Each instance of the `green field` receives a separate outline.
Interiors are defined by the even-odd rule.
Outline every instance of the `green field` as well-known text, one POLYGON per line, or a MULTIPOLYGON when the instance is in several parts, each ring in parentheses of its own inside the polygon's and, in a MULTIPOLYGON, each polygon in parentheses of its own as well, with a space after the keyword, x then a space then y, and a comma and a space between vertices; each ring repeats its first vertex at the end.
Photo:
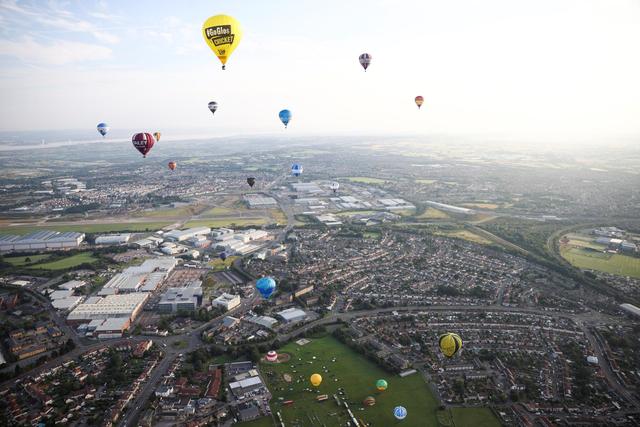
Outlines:
POLYGON ((382 184, 386 182, 384 179, 375 178, 371 177, 347 177, 343 179, 345 179, 351 181, 351 182, 369 184, 382 184))
POLYGON ((414 181, 419 184, 421 184, 428 185, 433 184, 437 182, 437 180, 425 179, 415 179, 414 181))
POLYGON ((206 219, 192 220, 187 222, 184 226, 185 228, 194 227, 201 227, 201 226, 213 228, 228 227, 235 225, 236 226, 249 226, 251 225, 258 226, 266 224, 270 221, 266 217, 250 218, 244 218, 230 217, 228 218, 206 219))
POLYGON ((560 250, 561 256, 574 266, 581 269, 595 270, 613 274, 640 278, 640 258, 636 258, 619 254, 608 254, 587 249, 563 246, 560 250))
POLYGON ((171 224, 170 222, 144 222, 128 223, 120 222, 120 223, 63 225, 27 226, 7 226, 0 228, 0 234, 9 234, 22 235, 42 230, 49 230, 63 232, 73 231, 87 233, 100 233, 130 231, 145 231, 148 229, 153 231, 161 229, 171 224))
POLYGON ((5 257, 3 260, 13 265, 18 267, 27 264, 35 263, 43 260, 51 256, 47 254, 40 254, 42 255, 19 256, 9 257, 5 257))
POLYGON ((489 240, 475 233, 465 230, 456 230, 450 231, 446 230, 448 231, 436 232, 435 234, 441 235, 449 237, 459 238, 465 240, 480 244, 489 245, 493 243, 489 240))
MULTIPOLYGON (((271 404, 273 413, 281 412, 286 425, 312 425, 345 426, 349 416, 343 407, 338 407, 331 395, 338 393, 338 387, 344 387, 346 400, 356 417, 377 426, 387 426, 418 427, 437 426, 436 411, 437 403, 420 373, 403 378, 386 372, 330 336, 322 338, 314 339, 303 347, 291 342, 280 350, 291 355, 291 361, 281 364, 262 363, 261 368, 273 397, 271 404), (408 413, 407 417, 401 424, 393 418, 393 408, 398 405, 406 406, 408 413), (308 379, 312 373, 320 373, 323 377, 323 383, 316 389, 312 390, 308 379), (375 388, 375 380, 385 378, 390 386, 385 392, 378 392, 375 388), (376 400, 375 406, 364 408, 361 402, 368 396, 373 396, 376 400), (315 397, 322 394, 329 394, 329 401, 317 402, 315 397), (282 377, 286 372, 293 377, 292 383, 287 383, 282 377), (284 406, 281 401, 294 400, 292 405, 284 406), (322 421, 310 424, 309 417, 322 421)), ((271 419, 267 417, 240 425, 247 427, 270 427, 274 425, 271 419)))
POLYGON ((436 209, 431 207, 427 207, 423 213, 415 217, 418 219, 445 219, 449 218, 449 215, 445 212, 436 209))
POLYGON ((453 420, 455 427, 471 426, 478 427, 500 427, 501 424, 491 411, 489 408, 451 408, 449 410, 453 420))
POLYGON ((58 260, 50 262, 38 264, 28 267, 33 269, 50 270, 62 270, 74 267, 80 265, 84 263, 92 263, 98 260, 94 257, 91 252, 84 252, 75 255, 58 260))
POLYGON ((207 264, 212 267, 214 271, 221 271, 226 269, 231 266, 236 259, 241 258, 237 256, 229 256, 224 262, 221 258, 216 258, 212 260, 207 264))

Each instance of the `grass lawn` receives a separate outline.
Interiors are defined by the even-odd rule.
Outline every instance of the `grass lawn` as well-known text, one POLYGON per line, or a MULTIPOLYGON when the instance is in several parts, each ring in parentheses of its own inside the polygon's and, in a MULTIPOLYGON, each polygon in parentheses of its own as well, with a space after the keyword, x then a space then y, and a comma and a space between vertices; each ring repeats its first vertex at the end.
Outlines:
POLYGON ((194 214, 197 209, 193 206, 182 206, 174 208, 168 208, 149 210, 145 210, 134 213, 133 216, 139 217, 150 218, 179 218, 194 214))
POLYGON ((437 180, 425 179, 415 179, 414 181, 419 184, 429 185, 437 182, 437 180))
POLYGON ((30 226, 7 226, 0 228, 0 234, 8 234, 23 235, 42 230, 49 230, 63 232, 71 231, 89 233, 100 233, 130 231, 153 231, 161 229, 172 223, 168 222, 144 222, 128 223, 120 222, 122 223, 92 224, 62 225, 30 226))
POLYGON ((235 225, 236 226, 246 226, 253 225, 258 226, 266 224, 270 222, 269 219, 263 217, 251 218, 244 218, 231 217, 227 218, 207 219, 192 220, 188 221, 185 225, 186 228, 203 226, 213 228, 227 227, 235 225))
POLYGON ((42 255, 19 256, 9 257, 5 257, 3 260, 15 266, 22 266, 26 264, 36 263, 50 257, 50 255, 46 254, 40 254, 42 255), (29 261, 26 260, 29 259, 29 261))
POLYGON ((477 427, 500 427, 501 425, 490 409, 486 408, 449 408, 455 427, 470 427, 472 426, 477 427))
POLYGON ((382 184, 386 182, 384 179, 375 178, 371 177, 347 177, 343 179, 345 179, 349 180, 349 181, 357 183, 372 184, 382 184))
POLYGON ((278 224, 286 224, 287 220, 287 218, 283 211, 280 209, 271 209, 269 212, 271 216, 275 221, 278 224))
POLYGON ((449 218, 449 215, 445 212, 436 209, 431 207, 428 207, 423 213, 415 217, 418 219, 445 219, 449 218))
POLYGON ((49 270, 62 270, 74 267, 84 263, 91 263, 97 261, 97 257, 96 259, 91 252, 84 252, 75 255, 58 260, 45 263, 37 264, 28 268, 34 269, 49 270))
POLYGON ((234 213, 234 209, 233 209, 226 207, 221 206, 217 206, 207 210, 200 215, 203 217, 211 217, 222 216, 227 215, 227 216, 234 213))
MULTIPOLYGON (((303 347, 292 342, 278 351, 291 354, 291 361, 281 364, 262 363, 261 368, 273 397, 271 406, 274 414, 280 410, 286 425, 309 425, 309 417, 322 420, 318 425, 335 426, 344 426, 349 418, 344 406, 337 407, 332 395, 338 393, 338 387, 344 387, 345 397, 356 418, 381 426, 419 427, 438 426, 436 415, 437 403, 419 372, 404 378, 388 373, 330 336, 314 339, 303 347), (407 418, 399 424, 393 416, 393 408, 398 405, 406 406, 408 413, 407 418), (318 388, 310 391, 309 377, 313 373, 320 373, 323 377, 323 382, 318 388), (375 388, 375 380, 385 378, 390 386, 385 392, 378 392, 375 388), (362 402, 366 396, 373 396, 376 400, 375 406, 364 408, 362 402), (315 398, 322 394, 329 394, 329 401, 317 402, 315 398), (287 373, 293 377, 291 383, 287 383, 282 376, 287 373), (281 401, 294 400, 292 405, 284 406, 281 401)), ((246 427, 265 427, 274 425, 270 418, 263 418, 252 422, 239 425, 246 427)))
POLYGON ((640 278, 640 259, 620 254, 606 254, 586 249, 566 247, 561 247, 560 252, 563 258, 576 267, 582 269, 589 269, 614 274, 633 277, 640 278))
POLYGON ((376 240, 380 239, 381 235, 381 233, 376 231, 366 231, 363 233, 363 237, 367 239, 372 239, 376 240))

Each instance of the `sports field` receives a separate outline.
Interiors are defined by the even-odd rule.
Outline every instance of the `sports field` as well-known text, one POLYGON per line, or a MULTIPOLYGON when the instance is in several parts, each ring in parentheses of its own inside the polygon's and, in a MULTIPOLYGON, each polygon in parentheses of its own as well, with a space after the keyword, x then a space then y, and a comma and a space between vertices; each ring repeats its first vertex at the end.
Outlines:
POLYGON ((595 270, 613 274, 640 278, 640 258, 636 258, 620 254, 609 254, 593 250, 586 249, 567 246, 561 246, 560 251, 561 255, 571 264, 577 268, 595 270))
MULTIPOLYGON (((287 345, 278 351, 291 354, 291 361, 285 364, 276 364, 262 363, 261 370, 273 395, 271 407, 274 414, 280 411, 284 419, 285 425, 314 426, 344 426, 349 419, 346 409, 342 406, 338 406, 332 396, 336 394, 347 402, 356 418, 377 426, 421 427, 438 426, 436 415, 437 403, 421 375, 417 373, 404 378, 388 373, 330 336, 317 339, 311 339, 310 343, 300 346, 294 342, 287 345), (398 422, 393 416, 393 408, 398 405, 405 406, 409 414, 404 421, 398 422), (323 376, 323 383, 316 389, 309 384, 309 377, 315 372, 323 376), (385 378, 389 385, 386 391, 378 392, 375 387, 376 379, 385 378), (364 408, 362 401, 368 396, 373 396, 376 400, 376 405, 364 408), (327 394, 330 398, 323 402, 316 401, 316 396, 327 394), (289 374, 292 379, 290 383, 285 381, 284 374, 289 374), (285 405, 283 401, 293 400, 293 404, 285 405), (344 388, 344 395, 339 395, 339 388, 344 388)), ((270 427, 274 425, 271 418, 265 417, 249 423, 239 424, 245 427, 270 427)))
POLYGON ((62 270, 70 268, 86 263, 92 263, 98 260, 94 257, 91 252, 84 252, 75 255, 50 262, 38 264, 28 267, 32 269, 51 270, 62 270))

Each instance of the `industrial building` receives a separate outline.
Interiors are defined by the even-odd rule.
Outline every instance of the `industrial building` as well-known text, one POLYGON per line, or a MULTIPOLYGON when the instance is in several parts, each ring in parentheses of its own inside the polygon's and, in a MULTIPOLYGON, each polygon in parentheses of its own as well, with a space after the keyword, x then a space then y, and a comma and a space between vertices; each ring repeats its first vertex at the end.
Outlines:
POLYGON ((121 272, 113 276, 103 287, 98 294, 102 296, 120 293, 143 292, 150 292, 155 290, 176 266, 178 263, 178 259, 171 257, 160 257, 146 260, 139 266, 128 267, 121 272))
POLYGON ((633 315, 636 316, 640 317, 640 308, 632 304, 625 303, 620 305, 621 308, 628 313, 633 315))
POLYGON ((95 245, 116 245, 128 243, 132 234, 126 233, 124 234, 115 234, 100 236, 95 239, 95 245))
POLYGON ((182 288, 170 288, 161 296, 161 300, 158 304, 158 311, 166 313, 174 313, 182 311, 195 311, 201 305, 203 292, 201 285, 197 282, 193 283, 197 286, 190 286, 182 288))
POLYGON ((277 206, 277 202, 274 198, 266 196, 251 194, 244 196, 249 208, 256 208, 273 207, 277 206))
POLYGON ((212 305, 224 308, 226 312, 240 305, 241 300, 239 295, 233 295, 224 293, 212 301, 212 305))
POLYGON ((440 203, 432 201, 425 201, 426 204, 435 208, 438 209, 455 213, 463 214, 468 215, 472 215, 476 213, 476 211, 472 209, 464 208, 456 206, 445 204, 440 203))
POLYGON ((313 183, 293 183, 291 185, 296 192, 310 193, 314 194, 316 193, 320 194, 321 193, 325 193, 325 190, 321 189, 317 184, 313 183))
POLYGON ((178 242, 183 241, 196 236, 210 234, 212 230, 208 227, 196 227, 183 230, 173 230, 164 234, 164 239, 166 240, 178 242))
POLYGON ((109 295, 105 297, 91 297, 71 311, 67 317, 68 321, 79 321, 99 319, 105 319, 114 317, 121 318, 127 318, 133 321, 141 311, 149 296, 149 293, 131 293, 127 294, 109 295))
POLYGON ((85 233, 67 232, 62 233, 54 231, 46 231, 42 230, 22 236, 14 235, 0 235, 0 252, 19 251, 43 250, 52 249, 70 249, 79 247, 85 237, 85 233))
POLYGON ((278 323, 277 319, 273 318, 269 316, 254 316, 252 317, 245 317, 245 321, 267 328, 271 329, 278 323))
POLYGON ((303 320, 307 318, 307 313, 300 309, 296 308, 290 308, 277 313, 277 316, 281 318, 285 323, 293 323, 298 322, 303 320))
POLYGON ((58 286, 58 289, 69 290, 76 289, 82 287, 86 285, 86 282, 82 280, 73 280, 66 282, 58 286))

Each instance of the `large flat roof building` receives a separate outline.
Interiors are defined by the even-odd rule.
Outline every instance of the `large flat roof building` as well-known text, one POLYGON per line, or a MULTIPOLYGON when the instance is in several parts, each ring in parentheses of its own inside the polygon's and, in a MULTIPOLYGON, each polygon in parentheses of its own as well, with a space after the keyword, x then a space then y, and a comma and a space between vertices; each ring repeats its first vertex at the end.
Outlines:
POLYGON ((100 236, 95 239, 95 245, 111 245, 124 244, 128 242, 131 236, 128 232, 123 234, 113 234, 100 236))
POLYGON ((621 308, 625 311, 633 315, 640 317, 640 308, 632 304, 625 303, 620 305, 621 308))
POLYGON ((301 321, 307 317, 307 313, 300 309, 296 308, 290 308, 277 313, 278 316, 283 319, 283 321, 287 323, 291 323, 301 321))
POLYGON ((42 230, 22 236, 14 235, 0 235, 0 252, 17 251, 44 250, 47 249, 63 249, 76 248, 81 244, 85 237, 85 233, 67 232, 62 233, 53 231, 42 230))
POLYGON ((106 319, 112 317, 124 317, 133 320, 139 313, 149 297, 149 293, 132 293, 126 294, 109 295, 103 298, 93 298, 78 306, 68 314, 68 320, 74 321, 81 320, 106 319))
POLYGON ((239 295, 235 295, 224 293, 213 300, 212 303, 214 306, 218 306, 223 308, 228 311, 240 305, 241 300, 239 295))
POLYGON ((186 287, 184 288, 170 288, 163 294, 159 303, 158 304, 158 310, 162 312, 166 312, 195 311, 200 304, 201 304, 203 291, 201 287, 186 287))
POLYGON ((173 230, 164 234, 163 236, 165 240, 176 241, 183 241, 196 236, 201 235, 210 234, 212 230, 208 227, 197 227, 184 230, 173 230))

